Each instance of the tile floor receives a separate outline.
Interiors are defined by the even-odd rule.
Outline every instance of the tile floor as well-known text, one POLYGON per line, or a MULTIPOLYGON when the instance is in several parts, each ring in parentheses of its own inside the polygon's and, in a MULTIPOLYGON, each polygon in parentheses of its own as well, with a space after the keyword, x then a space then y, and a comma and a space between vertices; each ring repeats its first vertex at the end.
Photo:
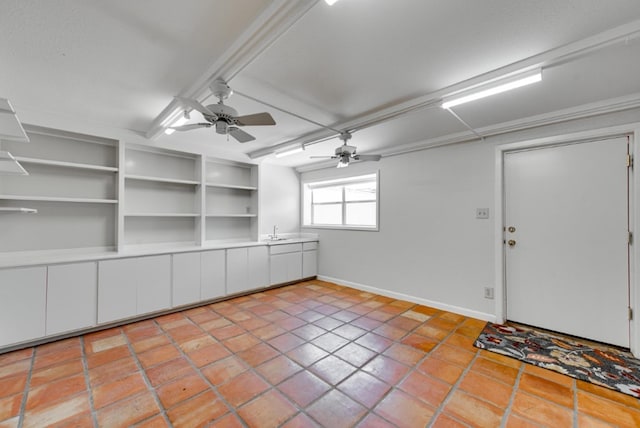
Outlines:
POLYGON ((465 427, 579 427, 640 426, 640 400, 474 348, 471 344, 485 323, 470 318, 319 281, 310 281, 45 345, 0 355, 0 427, 182 426, 249 427, 465 427))

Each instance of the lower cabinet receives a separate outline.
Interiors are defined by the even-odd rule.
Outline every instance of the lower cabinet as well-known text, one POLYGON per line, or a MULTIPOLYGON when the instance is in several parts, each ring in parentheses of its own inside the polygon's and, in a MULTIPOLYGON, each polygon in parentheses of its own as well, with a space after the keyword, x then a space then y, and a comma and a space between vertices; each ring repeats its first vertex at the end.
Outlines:
POLYGON ((97 316, 96 304, 97 300, 97 262, 86 262, 61 265, 48 266, 47 291, 46 326, 46 336, 96 326, 97 316))
POLYGON ((302 244, 285 244, 281 245, 272 245, 270 248, 270 284, 274 285, 297 280, 302 278, 302 244))
POLYGON ((172 306, 174 307, 197 302, 201 300, 201 255, 197 252, 191 253, 182 253, 173 255, 172 274, 172 306))
POLYGON ((303 278, 307 278, 317 276, 317 250, 312 250, 310 251, 304 251, 302 254, 303 259, 302 262, 303 269, 302 276, 303 278))
POLYGON ((304 242, 303 245, 302 278, 307 278, 317 276, 317 250, 318 242, 304 242))
POLYGON ((12 344, 40 338, 45 335, 46 291, 47 269, 45 266, 38 267, 0 269, 0 347, 12 344))
POLYGON ((169 308, 171 304, 171 255, 166 255, 102 261, 99 263, 98 288, 98 323, 108 322, 169 308))
POLYGON ((201 281, 201 296, 202 300, 206 300, 224 296, 226 293, 226 250, 219 250, 205 251, 201 253, 201 265, 200 269, 201 281))
POLYGON ((233 294, 264 287, 269 285, 269 257, 268 250, 266 246, 250 247, 227 249, 227 294, 233 294))
POLYGON ((248 247, 248 271, 249 275, 248 282, 249 289, 254 289, 267 287, 269 284, 269 254, 267 246, 248 247))
POLYGON ((58 265, 0 269, 0 348, 86 328, 180 306, 297 280, 317 275, 317 242, 301 244, 263 245, 227 249, 72 263, 58 265))

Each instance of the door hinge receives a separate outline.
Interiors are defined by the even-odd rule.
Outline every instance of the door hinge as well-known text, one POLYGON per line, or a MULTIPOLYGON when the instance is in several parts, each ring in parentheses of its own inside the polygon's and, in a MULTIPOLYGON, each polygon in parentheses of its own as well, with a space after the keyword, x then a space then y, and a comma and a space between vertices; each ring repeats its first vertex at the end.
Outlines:
POLYGON ((633 156, 631 154, 627 154, 626 157, 626 166, 629 168, 633 168, 633 156))
POLYGON ((628 244, 631 245, 633 244, 633 234, 630 230, 628 233, 628 244))
POLYGON ((628 309, 628 318, 630 321, 633 320, 633 310, 630 306, 628 309))

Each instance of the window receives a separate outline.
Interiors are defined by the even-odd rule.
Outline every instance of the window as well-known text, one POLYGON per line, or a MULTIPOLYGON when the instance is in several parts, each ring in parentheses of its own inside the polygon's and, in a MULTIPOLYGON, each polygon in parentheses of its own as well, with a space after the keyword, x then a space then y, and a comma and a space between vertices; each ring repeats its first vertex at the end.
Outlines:
POLYGON ((303 224, 307 227, 341 228, 352 229, 378 230, 378 173, 326 181, 309 182, 303 183, 303 224))

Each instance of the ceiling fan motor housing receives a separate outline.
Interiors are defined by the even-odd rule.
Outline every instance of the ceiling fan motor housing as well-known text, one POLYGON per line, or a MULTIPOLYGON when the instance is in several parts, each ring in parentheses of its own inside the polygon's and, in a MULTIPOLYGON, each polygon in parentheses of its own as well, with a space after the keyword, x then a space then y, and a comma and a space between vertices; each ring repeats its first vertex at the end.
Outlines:
POLYGON ((345 144, 335 149, 335 155, 338 156, 346 155, 349 156, 354 153, 355 153, 356 149, 356 147, 354 146, 350 146, 345 144))
POLYGON ((235 117, 238 116, 238 112, 234 108, 227 106, 223 104, 213 104, 205 106, 218 117, 213 117, 209 115, 203 114, 206 120, 210 122, 218 122, 221 120, 225 121, 229 125, 235 125, 236 123, 235 117))

